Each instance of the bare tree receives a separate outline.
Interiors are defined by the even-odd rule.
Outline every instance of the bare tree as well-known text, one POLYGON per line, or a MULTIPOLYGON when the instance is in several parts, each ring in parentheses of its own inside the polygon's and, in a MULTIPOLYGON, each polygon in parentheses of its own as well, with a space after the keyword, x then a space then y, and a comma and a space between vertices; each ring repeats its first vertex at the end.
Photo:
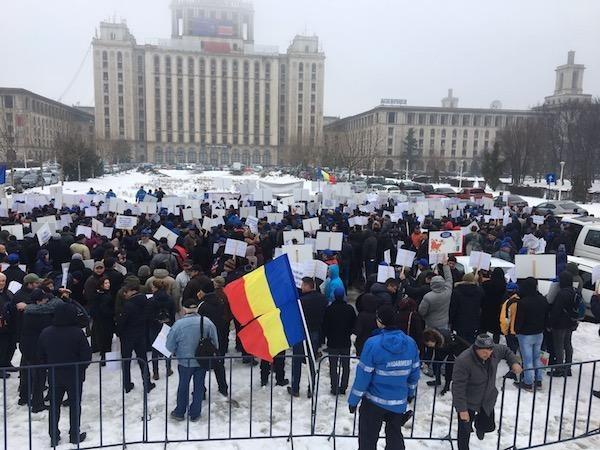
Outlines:
POLYGON ((545 138, 544 128, 541 120, 537 117, 528 117, 523 119, 517 120, 509 124, 497 134, 497 141, 501 143, 501 148, 503 153, 512 177, 512 183, 516 185, 521 183, 524 179, 526 175, 530 174, 531 169, 536 165, 539 158, 543 153, 545 138))
POLYGON ((366 128, 349 130, 342 131, 336 134, 337 139, 329 140, 326 144, 324 151, 324 160, 329 161, 329 165, 336 167, 347 169, 351 174, 359 169, 375 170, 378 167, 384 142, 384 137, 379 126, 366 128))

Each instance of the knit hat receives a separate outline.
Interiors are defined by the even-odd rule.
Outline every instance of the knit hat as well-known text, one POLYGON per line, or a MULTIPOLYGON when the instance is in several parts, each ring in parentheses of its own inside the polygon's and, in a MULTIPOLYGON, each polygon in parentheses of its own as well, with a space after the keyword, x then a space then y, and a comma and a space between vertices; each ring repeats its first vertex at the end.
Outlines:
POLYGON ((27 274, 23 279, 23 284, 34 283, 39 282, 42 280, 41 279, 38 275, 34 273, 29 273, 31 274, 27 274))
POLYGON ((213 293, 215 288, 215 287, 212 281, 211 281, 203 284, 200 290, 205 294, 213 293))
POLYGON ((221 276, 218 276, 213 279, 213 283, 216 289, 219 289, 224 287, 226 283, 225 279, 221 276))
POLYGON ((484 333, 477 336, 474 344, 473 344, 475 348, 482 349, 489 349, 493 348, 494 344, 493 337, 487 334, 488 333, 484 333))
POLYGON ((83 260, 83 258, 81 254, 79 253, 74 253, 71 258, 71 260, 83 260))
POLYGON ((149 266, 147 265, 143 265, 141 266, 140 266, 137 273, 139 278, 147 278, 151 276, 151 270, 149 266))
POLYGON ((19 255, 14 253, 10 253, 7 258, 7 262, 10 264, 18 264, 19 262, 19 255))
POLYGON ((427 259, 423 258, 417 261, 418 266, 429 267, 429 261, 427 259))
POLYGON ((377 320, 386 327, 392 327, 397 326, 397 310, 394 306, 390 305, 384 305, 378 308, 376 312, 377 320))
POLYGON ((94 269, 100 268, 104 268, 105 267, 103 262, 101 261, 97 261, 96 263, 95 261, 93 268, 94 266, 94 269))
POLYGON ((518 292, 518 285, 517 283, 509 282, 506 286, 507 291, 512 292, 518 292))
POLYGON ((462 278, 462 281, 468 283, 475 283, 475 274, 471 272, 467 273, 465 273, 462 278))

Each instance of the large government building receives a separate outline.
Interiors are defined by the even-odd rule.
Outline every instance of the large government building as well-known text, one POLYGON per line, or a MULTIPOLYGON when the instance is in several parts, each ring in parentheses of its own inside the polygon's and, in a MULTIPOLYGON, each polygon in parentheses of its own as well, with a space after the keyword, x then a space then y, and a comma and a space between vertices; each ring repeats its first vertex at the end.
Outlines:
POLYGON ((16 88, 0 88, 0 150, 3 160, 21 162, 27 161, 39 163, 54 159, 55 155, 55 140, 59 135, 72 134, 78 134, 84 141, 92 142, 94 138, 94 116, 80 108, 69 106, 24 89, 16 88))
MULTIPOLYGON (((372 165, 364 169, 375 170, 404 171, 406 167, 406 151, 405 140, 412 127, 418 150, 410 170, 431 173, 435 171, 455 173, 462 167, 464 173, 480 173, 482 152, 493 147, 497 132, 506 126, 523 120, 529 116, 538 114, 538 110, 517 110, 503 109, 500 101, 493 101, 488 109, 458 107, 458 100, 449 89, 448 96, 442 99, 440 107, 409 106, 404 99, 382 99, 381 104, 369 111, 328 123, 325 127, 325 148, 367 146, 373 147, 374 157, 370 159, 372 165)), ((567 101, 590 101, 591 95, 583 94, 583 75, 585 67, 574 62, 575 52, 570 51, 567 63, 556 68, 556 81, 554 95, 545 98, 545 105, 552 107, 567 101)))
POLYGON ((285 162, 293 148, 321 145, 323 138, 324 57, 317 36, 295 36, 284 55, 274 48, 254 44, 254 12, 251 4, 235 0, 173 0, 171 5, 172 23, 172 36, 155 44, 137 44, 126 23, 102 22, 97 35, 93 40, 96 133, 99 145, 107 147, 124 140, 131 144, 133 161, 161 163, 198 163, 223 166, 233 163, 272 165, 285 162))

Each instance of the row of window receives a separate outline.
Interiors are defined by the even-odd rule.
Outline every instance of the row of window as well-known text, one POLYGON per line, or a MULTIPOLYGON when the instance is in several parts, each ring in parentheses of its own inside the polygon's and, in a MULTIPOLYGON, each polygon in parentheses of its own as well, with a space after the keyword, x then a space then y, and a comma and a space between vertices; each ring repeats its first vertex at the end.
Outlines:
POLYGON ((226 165, 237 162, 240 162, 245 165, 256 164, 271 165, 271 151, 268 149, 251 151, 247 149, 241 151, 238 149, 231 150, 227 148, 223 149, 211 149, 208 153, 204 148, 199 151, 192 149, 187 151, 184 149, 163 149, 159 146, 155 150, 155 163, 196 163, 218 165, 226 165))

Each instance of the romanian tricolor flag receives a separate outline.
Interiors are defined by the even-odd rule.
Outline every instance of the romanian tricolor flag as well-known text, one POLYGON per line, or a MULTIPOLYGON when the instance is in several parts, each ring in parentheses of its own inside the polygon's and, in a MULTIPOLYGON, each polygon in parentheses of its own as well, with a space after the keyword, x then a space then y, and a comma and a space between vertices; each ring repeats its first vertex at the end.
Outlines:
POLYGON ((287 254, 275 259, 227 285, 224 290, 228 298, 231 311, 238 322, 243 326, 238 335, 246 351, 266 361, 272 361, 274 356, 305 339, 305 334, 298 300, 298 296, 293 276, 287 254))

